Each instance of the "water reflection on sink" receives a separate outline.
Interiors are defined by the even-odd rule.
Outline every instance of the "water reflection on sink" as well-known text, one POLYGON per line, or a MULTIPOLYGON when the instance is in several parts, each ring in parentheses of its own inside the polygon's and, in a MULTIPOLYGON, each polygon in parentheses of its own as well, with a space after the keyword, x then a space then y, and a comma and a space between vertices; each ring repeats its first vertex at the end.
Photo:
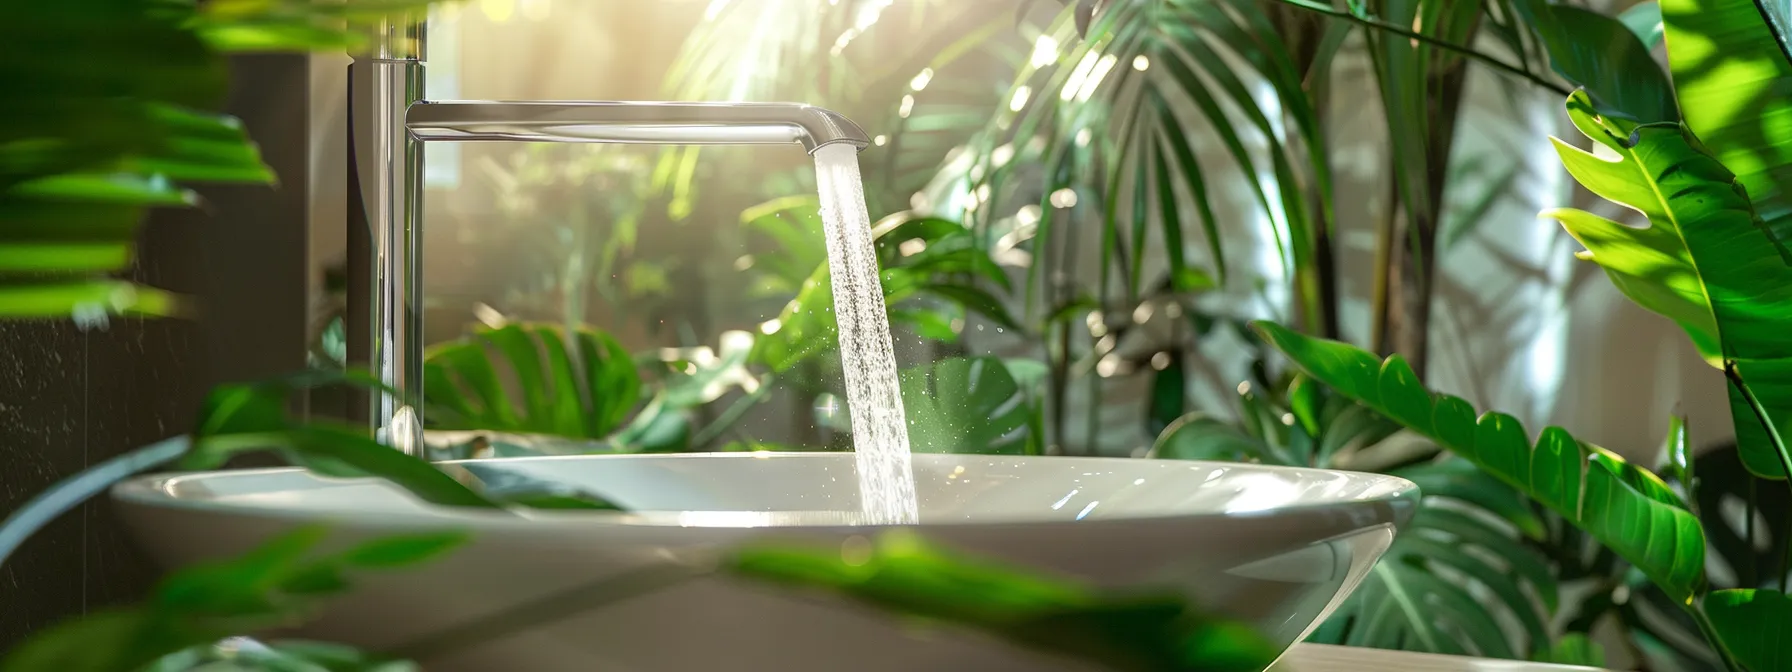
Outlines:
MULTIPOLYGON (((446 526, 471 530, 475 541, 448 557, 415 572, 379 576, 336 604, 301 634, 382 649, 606 577, 648 566, 707 556, 743 542, 777 539, 809 544, 837 544, 875 530, 849 524, 859 500, 851 454, 737 454, 549 457, 458 462, 499 489, 551 482, 599 493, 631 509, 630 513, 541 512, 526 518, 429 507, 381 483, 323 479, 290 469, 148 477, 122 485, 113 493, 140 540, 160 561, 176 567, 237 552, 298 523, 330 520, 344 541, 446 526)), ((920 455, 914 458, 922 523, 914 528, 932 541, 989 558, 1105 586, 1179 591, 1210 609, 1257 624, 1282 647, 1297 641, 1359 582, 1415 509, 1417 489, 1399 478, 1331 471, 1159 460, 920 455)), ((1080 668, 959 632, 914 627, 858 606, 711 576, 590 610, 514 636, 421 662, 430 670, 1051 670, 1080 668)))

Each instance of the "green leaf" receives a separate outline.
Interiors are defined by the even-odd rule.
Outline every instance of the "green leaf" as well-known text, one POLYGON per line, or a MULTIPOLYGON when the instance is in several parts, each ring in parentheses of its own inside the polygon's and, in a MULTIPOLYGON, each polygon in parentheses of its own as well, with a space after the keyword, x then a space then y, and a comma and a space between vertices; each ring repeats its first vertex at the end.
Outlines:
POLYGON ((1657 470, 1675 479, 1689 494, 1693 491, 1695 484, 1693 466, 1687 432, 1685 416, 1679 414, 1670 415, 1669 429, 1664 439, 1659 461, 1662 466, 1657 470))
POLYGON ((681 349, 677 355, 667 359, 682 358, 684 363, 671 365, 674 371, 666 375, 662 388, 664 403, 672 409, 687 409, 714 401, 729 391, 738 388, 752 389, 761 382, 748 368, 749 359, 756 343, 756 336, 750 332, 735 331, 723 333, 718 339, 717 349, 711 350, 706 346, 694 349, 681 349))
MULTIPOLYGON (((1426 494, 1417 517, 1394 542, 1375 569, 1347 601, 1309 641, 1369 645, 1437 653, 1472 653, 1490 657, 1509 657, 1530 647, 1508 638, 1498 621, 1509 620, 1521 625, 1527 642, 1545 642, 1549 633, 1544 620, 1556 608, 1558 591, 1554 574, 1538 552, 1524 545, 1519 536, 1493 522, 1498 509, 1476 510, 1481 493, 1429 477, 1435 492, 1421 485, 1426 494), (1450 572, 1451 580, 1442 580, 1442 571, 1450 572)), ((1424 467, 1396 472, 1402 476, 1425 476, 1424 467)), ((1517 501, 1515 492, 1501 486, 1511 502, 1517 501)))
POLYGON ((1024 333, 1024 330, 996 297, 987 291, 973 286, 944 283, 927 285, 922 288, 922 292, 950 301, 982 315, 1004 328, 1024 333))
POLYGON ((1271 464, 1291 465, 1286 458, 1262 440, 1238 430, 1230 424, 1198 411, 1183 416, 1168 425, 1157 437, 1149 454, 1155 458, 1216 461, 1259 461, 1271 464))
POLYGON ((1726 649, 1752 672, 1777 672, 1792 669, 1792 640, 1785 635, 1792 627, 1792 596, 1769 590, 1733 589, 1715 591, 1706 597, 1702 606, 1714 630, 1726 649))
POLYGON ((116 608, 97 612, 41 630, 7 653, 0 663, 0 672, 41 672, 49 670, 135 670, 160 657, 210 637, 167 631, 159 627, 150 613, 141 608, 116 608))
MULTIPOLYGON (((1548 537, 1544 520, 1527 505, 1524 497, 1505 483, 1463 459, 1450 459, 1442 462, 1434 462, 1393 470, 1391 474, 1407 479, 1418 485, 1425 496, 1455 499, 1485 510, 1511 525, 1528 538, 1541 541, 1548 537)), ((1543 595, 1552 610, 1556 602, 1555 595, 1543 595)))
POLYGON ((390 568, 428 559, 467 540, 464 533, 441 533, 391 538, 365 543, 341 555, 317 557, 312 553, 325 537, 324 527, 306 526, 273 538, 238 558, 190 566, 164 577, 143 605, 101 611, 40 630, 0 660, 0 672, 35 672, 46 670, 188 670, 208 661, 225 660, 257 670, 383 670, 388 661, 334 645, 280 644, 270 649, 255 643, 241 643, 231 656, 221 657, 214 643, 229 636, 300 621, 314 610, 316 598, 339 593, 351 587, 342 573, 343 567, 390 568))
POLYGON ((386 568, 401 567, 425 562, 444 554, 464 544, 468 539, 467 534, 456 532, 393 536, 369 541, 348 550, 342 556, 343 561, 352 566, 366 568, 386 568))
POLYGON ((1547 0, 1521 0, 1515 5, 1535 30, 1549 54, 1553 70, 1588 93, 1591 106, 1603 115, 1644 123, 1680 120, 1680 116, 1667 75, 1649 53, 1649 49, 1624 21, 1573 6, 1548 4, 1547 0))
POLYGON ((1688 128, 1746 190, 1746 196, 1777 242, 1792 243, 1792 160, 1792 63, 1759 8, 1754 0, 1662 0, 1660 9, 1665 26, 1669 65, 1688 128))
POLYGON ((899 375, 904 408, 909 422, 910 445, 917 452, 997 454, 1025 454, 1029 449, 1029 417, 1033 410, 1026 402, 1023 392, 1000 359, 990 357, 946 359, 930 365, 903 370, 899 375))
MULTIPOLYGON (((1764 232, 1737 180, 1680 124, 1636 125, 1596 114, 1581 92, 1568 100, 1569 117, 1584 134, 1618 154, 1612 162, 1555 139, 1557 151, 1571 175, 1595 194, 1643 213, 1649 219, 1647 228, 1635 228, 1579 210, 1559 209, 1543 213, 1558 220, 1587 250, 1579 255, 1602 266, 1619 290, 1643 307, 1673 319, 1683 327, 1708 363, 1721 368, 1726 359, 1735 359, 1740 372, 1775 418, 1783 433, 1792 427, 1792 360, 1792 342, 1783 337, 1792 326, 1792 269, 1786 264, 1783 250, 1764 232)), ((1732 391, 1732 416, 1747 465, 1761 476, 1780 477, 1784 471, 1750 407, 1732 391)))
POLYGON ((1379 364, 1373 355, 1343 343, 1311 338, 1266 321, 1253 324, 1263 336, 1310 377, 1432 439, 1557 512, 1632 563, 1675 600, 1687 601, 1704 586, 1705 537, 1698 521, 1673 492, 1653 474, 1630 465, 1609 451, 1578 441, 1559 428, 1549 427, 1532 443, 1514 418, 1492 412, 1477 419, 1473 408, 1462 399, 1426 390, 1398 355, 1379 364))
POLYGON ((1259 672, 1275 659, 1277 651, 1252 629, 1202 613, 1177 594, 1116 594, 1066 580, 1034 575, 1019 569, 954 554, 907 533, 887 533, 872 542, 856 536, 841 548, 750 547, 736 553, 723 565, 729 573, 778 585, 822 590, 902 615, 975 630, 1023 647, 1120 670, 1185 670, 1259 672))
POLYGON ((1586 634, 1576 632, 1566 634, 1544 649, 1539 650, 1531 657, 1533 661, 1566 665, 1572 665, 1602 668, 1606 665, 1603 647, 1586 634))
POLYGON ((933 309, 904 309, 891 308, 888 314, 891 325, 906 325, 913 329, 917 335, 928 339, 946 342, 957 342, 961 334, 954 326, 954 316, 944 311, 933 309))
POLYGON ((219 0, 205 3, 192 27, 214 49, 226 52, 311 51, 352 49, 364 41, 363 32, 349 29, 385 17, 415 16, 431 4, 431 0, 356 0, 340 3, 328 3, 311 0, 219 0))
POLYGON ((233 433, 208 436, 200 439, 182 463, 184 469, 215 468, 237 454, 277 450, 301 466, 334 477, 376 476, 403 488, 424 501, 438 505, 496 509, 498 504, 425 461, 406 455, 352 429, 316 425, 265 432, 233 433))
POLYGON ((170 574, 159 583, 149 601, 151 607, 162 613, 226 617, 231 616, 267 616, 279 614, 280 608, 278 593, 296 577, 315 574, 316 567, 306 562, 308 555, 327 537, 327 528, 317 523, 299 527, 266 541, 251 551, 235 558, 192 565, 170 574))
MULTIPOLYGON (((1078 39, 1073 6, 1064 8, 1045 34, 1066 46, 1048 66, 1023 68, 1002 99, 1022 101, 1021 109, 996 115, 986 132, 991 141, 971 145, 977 169, 995 166, 972 179, 972 189, 991 194, 988 211, 1007 211, 1005 199, 1036 192, 1039 171, 1046 173, 1045 193, 1072 188, 1087 204, 1061 210, 1039 220, 1033 251, 1054 249, 1056 239, 1074 239, 1073 227, 1096 225, 1102 247, 1096 276, 1133 296, 1144 283, 1147 269, 1163 267, 1177 291, 1192 291, 1227 282, 1227 260, 1213 201, 1221 195, 1205 171, 1222 169, 1262 178, 1248 181, 1247 196, 1269 216, 1278 254, 1297 287, 1297 313, 1317 324, 1326 310, 1319 300, 1319 238, 1332 227, 1332 183, 1323 127, 1296 53, 1256 1, 1222 0, 1193 2, 1115 2, 1090 19, 1086 39, 1078 39), (1028 138, 1039 138, 1042 170, 1032 170, 1036 162, 996 160, 1028 138), (1217 153, 1203 148, 1204 137, 1186 129, 1204 127, 1219 141, 1217 153), (1152 245, 1149 231, 1156 226, 1162 245, 1152 245), (1199 247, 1211 261, 1188 258, 1199 247), (1223 165, 1202 166, 1215 156, 1223 165)), ((1029 272, 1027 294, 1036 295, 1063 272, 1061 254, 1039 254, 1029 272)))
POLYGON ((640 400, 641 382, 632 358, 615 338, 598 330, 580 329, 570 332, 556 324, 511 324, 500 328, 482 330, 466 338, 432 347, 425 355, 425 402, 435 411, 426 415, 432 426, 443 429, 533 433, 575 438, 600 439, 618 430, 640 400), (500 381, 507 377, 515 381, 522 397, 519 404, 500 381))
POLYGON ((124 281, 103 279, 55 282, 0 281, 0 319, 96 319, 112 314, 167 317, 185 314, 185 304, 176 295, 124 281))

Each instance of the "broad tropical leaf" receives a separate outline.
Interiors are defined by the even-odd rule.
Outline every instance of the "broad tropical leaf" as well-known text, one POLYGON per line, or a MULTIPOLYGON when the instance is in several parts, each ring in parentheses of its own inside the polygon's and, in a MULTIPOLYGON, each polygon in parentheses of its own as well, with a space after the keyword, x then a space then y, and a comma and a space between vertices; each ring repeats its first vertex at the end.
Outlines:
POLYGON ((950 359, 902 371, 899 375, 904 408, 908 419, 910 444, 916 452, 1015 454, 1037 454, 1036 439, 1030 432, 1032 415, 1037 412, 1000 359, 992 357, 950 359))
MULTIPOLYGON (((1542 557, 1522 543, 1522 537, 1542 538, 1545 526, 1515 490, 1463 460, 1451 459, 1391 471, 1418 484, 1424 495, 1419 513, 1360 587, 1308 640, 1316 642, 1443 653, 1465 653, 1510 658, 1549 641, 1544 618, 1558 606, 1556 581, 1542 557), (1523 626, 1524 640, 1514 640, 1497 624, 1505 619, 1523 626)), ((1289 412, 1277 401, 1245 397, 1248 416, 1251 403, 1268 407, 1269 427, 1287 429, 1271 435, 1260 429, 1240 429, 1198 412, 1180 418, 1158 438, 1151 455, 1162 458, 1249 461, 1281 465, 1331 467, 1345 445, 1363 451, 1391 435, 1397 425, 1306 378, 1298 378, 1288 387, 1289 412), (1289 414, 1297 421, 1283 424, 1289 414)))
POLYGON ((1759 7, 1774 4, 1752 0, 1661 0, 1660 5, 1667 39, 1669 64, 1688 128, 1746 190, 1746 196, 1773 236, 1783 244, 1792 244, 1792 94, 1792 64, 1759 7))
POLYGON ((1339 467, 1339 459, 1347 459, 1372 449, 1400 429, 1398 425, 1307 378, 1296 375, 1286 386, 1268 385, 1267 392, 1254 385, 1240 388, 1237 424, 1227 423, 1198 410, 1173 421, 1158 435, 1150 454, 1157 457, 1180 459, 1247 461, 1286 466, 1339 467))
POLYGON ((1574 665, 1601 668, 1606 665, 1603 647, 1584 633, 1567 633, 1551 645, 1539 651, 1532 656, 1532 660, 1563 665, 1574 665))
MULTIPOLYGON (((1679 120, 1680 116, 1667 75, 1649 53, 1649 47, 1633 27, 1623 20, 1578 7, 1550 3, 1545 0, 1520 0, 1516 4, 1538 35, 1549 54, 1553 69, 1564 78, 1583 88, 1599 113, 1642 123, 1679 120)), ((1647 28, 1647 13, 1637 21, 1647 28)), ((1657 32, 1661 22, 1658 18, 1654 23, 1657 32)))
POLYGON ((1206 614, 1179 596, 1156 594, 1113 594, 1074 582, 951 552, 909 533, 891 532, 859 547, 816 548, 765 546, 746 548, 724 562, 724 571, 772 584, 825 591, 905 616, 933 621, 981 632, 1019 646, 1098 665, 1105 669, 1134 671, 1199 670, 1206 672, 1259 672, 1275 659, 1278 652, 1251 628, 1206 614))
MULTIPOLYGON (((1617 288, 1639 305, 1679 322, 1708 363, 1721 368, 1725 360, 1735 360, 1742 376, 1769 411, 1783 434, 1792 429, 1792 340, 1784 337, 1792 328, 1792 267, 1786 264, 1783 250, 1761 227, 1743 187, 1681 124, 1637 124, 1599 114, 1579 91, 1567 103, 1570 118, 1581 132, 1619 155, 1612 162, 1555 139, 1556 149, 1568 171, 1594 194, 1644 213, 1650 225, 1637 229, 1581 210, 1559 209, 1543 213, 1558 220, 1588 249, 1579 256, 1602 266, 1617 288)), ((1732 389, 1732 415, 1745 463, 1759 475, 1781 478, 1784 472, 1751 407, 1732 389)))
POLYGON ((1704 562, 1705 538, 1698 520, 1675 493, 1658 478, 1602 448, 1578 441, 1561 428, 1547 427, 1533 442, 1516 419, 1496 412, 1481 416, 1463 399, 1428 391, 1398 355, 1381 362, 1369 353, 1346 344, 1308 337, 1271 323, 1259 322, 1255 327, 1306 374, 1463 457, 1563 516, 1628 560, 1676 600, 1686 601, 1705 585, 1704 562))
MULTIPOLYGON (((1504 493, 1510 505, 1518 502, 1516 494, 1500 483, 1478 483, 1459 491, 1438 485, 1449 481, 1434 480, 1420 487, 1426 493, 1422 509, 1356 591, 1307 641, 1380 648, 1512 658, 1549 640, 1545 619, 1557 606, 1557 585, 1545 560, 1488 511, 1465 505, 1482 495, 1476 487, 1504 493), (1513 642, 1498 623, 1508 618, 1521 625, 1525 639, 1513 642)), ((1472 469, 1468 472, 1489 482, 1492 478, 1472 469)))
POLYGON ((425 400, 430 409, 425 417, 431 426, 443 429, 490 430, 596 439, 607 437, 621 427, 641 397, 641 381, 631 356, 612 335, 584 328, 570 333, 559 325, 513 324, 495 329, 485 329, 461 340, 432 347, 425 355, 425 400), (501 381, 512 377, 522 396, 519 403, 501 381))
MULTIPOLYGON (((1519 591, 1517 579, 1471 553, 1460 537, 1422 534, 1426 530, 1437 532, 1444 530, 1438 521, 1415 522, 1394 544, 1348 600, 1310 637, 1308 641, 1375 648, 1512 658, 1513 650, 1488 607, 1464 588, 1440 577, 1433 568, 1464 566, 1476 572, 1472 580, 1491 582, 1502 590, 1519 591)), ((1535 607, 1526 598, 1519 612, 1536 623, 1535 607)))
POLYGON ((1782 672, 1792 669, 1792 639, 1786 636, 1792 629, 1792 597, 1776 591, 1744 589, 1714 591, 1704 599, 1703 607, 1717 635, 1732 655, 1752 672, 1782 672))

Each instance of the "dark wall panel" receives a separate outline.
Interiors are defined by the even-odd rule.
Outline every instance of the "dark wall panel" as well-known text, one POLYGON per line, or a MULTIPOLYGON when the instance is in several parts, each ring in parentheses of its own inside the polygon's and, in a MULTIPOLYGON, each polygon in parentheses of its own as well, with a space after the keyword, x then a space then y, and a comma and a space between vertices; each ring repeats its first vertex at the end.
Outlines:
MULTIPOLYGON (((207 201, 203 210, 155 212, 143 229, 137 279, 199 297, 200 320, 114 320, 102 327, 80 328, 69 322, 0 323, 0 513, 10 513, 36 492, 88 466, 156 440, 188 431, 206 390, 219 381, 252 379, 295 370, 304 366, 306 286, 308 59, 300 56, 255 56, 236 59, 228 110, 241 118, 281 180, 278 187, 199 188, 207 201)), ((93 502, 47 527, 0 567, 0 650, 63 618, 136 598, 152 583, 157 572, 129 540, 104 501, 93 502)))

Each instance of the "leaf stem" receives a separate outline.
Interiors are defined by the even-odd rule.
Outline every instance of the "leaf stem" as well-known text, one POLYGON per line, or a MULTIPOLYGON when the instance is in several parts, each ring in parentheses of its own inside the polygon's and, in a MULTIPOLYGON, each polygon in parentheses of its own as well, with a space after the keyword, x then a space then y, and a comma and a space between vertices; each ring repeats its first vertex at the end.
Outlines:
POLYGON ((1384 31, 1401 37, 1426 43, 1443 50, 1450 51, 1508 74, 1525 80, 1565 97, 1573 92, 1559 84, 1537 75, 1525 69, 1469 47, 1419 33, 1394 24, 1355 14, 1348 11, 1295 0, 1274 0, 1279 3, 1353 23, 1368 28, 1384 31))
POLYGON ((1715 628, 1703 610, 1702 603, 1686 603, 1684 608, 1698 626, 1701 633, 1723 662, 1728 672, 1748 672, 1735 659, 1727 647, 1718 636, 1715 628))
POLYGON ((1780 460, 1782 468, 1789 479, 1787 483, 1792 484, 1792 455, 1764 407, 1745 382, 1737 369, 1735 360, 1726 359, 1724 368, 1726 376, 1740 393, 1753 411, 1757 419, 1765 430, 1780 460))
MULTIPOLYGON (((1725 375, 1748 404, 1766 433, 1778 456, 1784 473, 1788 479, 1788 484, 1792 486, 1792 454, 1763 405, 1749 388, 1739 372, 1735 360, 1727 358, 1724 363, 1725 375)), ((1787 575, 1792 569, 1792 537, 1780 547, 1780 561, 1778 567, 1778 579, 1781 592, 1786 592, 1788 584, 1787 575)), ((1751 519, 1755 512, 1751 509, 1747 514, 1751 519)))

